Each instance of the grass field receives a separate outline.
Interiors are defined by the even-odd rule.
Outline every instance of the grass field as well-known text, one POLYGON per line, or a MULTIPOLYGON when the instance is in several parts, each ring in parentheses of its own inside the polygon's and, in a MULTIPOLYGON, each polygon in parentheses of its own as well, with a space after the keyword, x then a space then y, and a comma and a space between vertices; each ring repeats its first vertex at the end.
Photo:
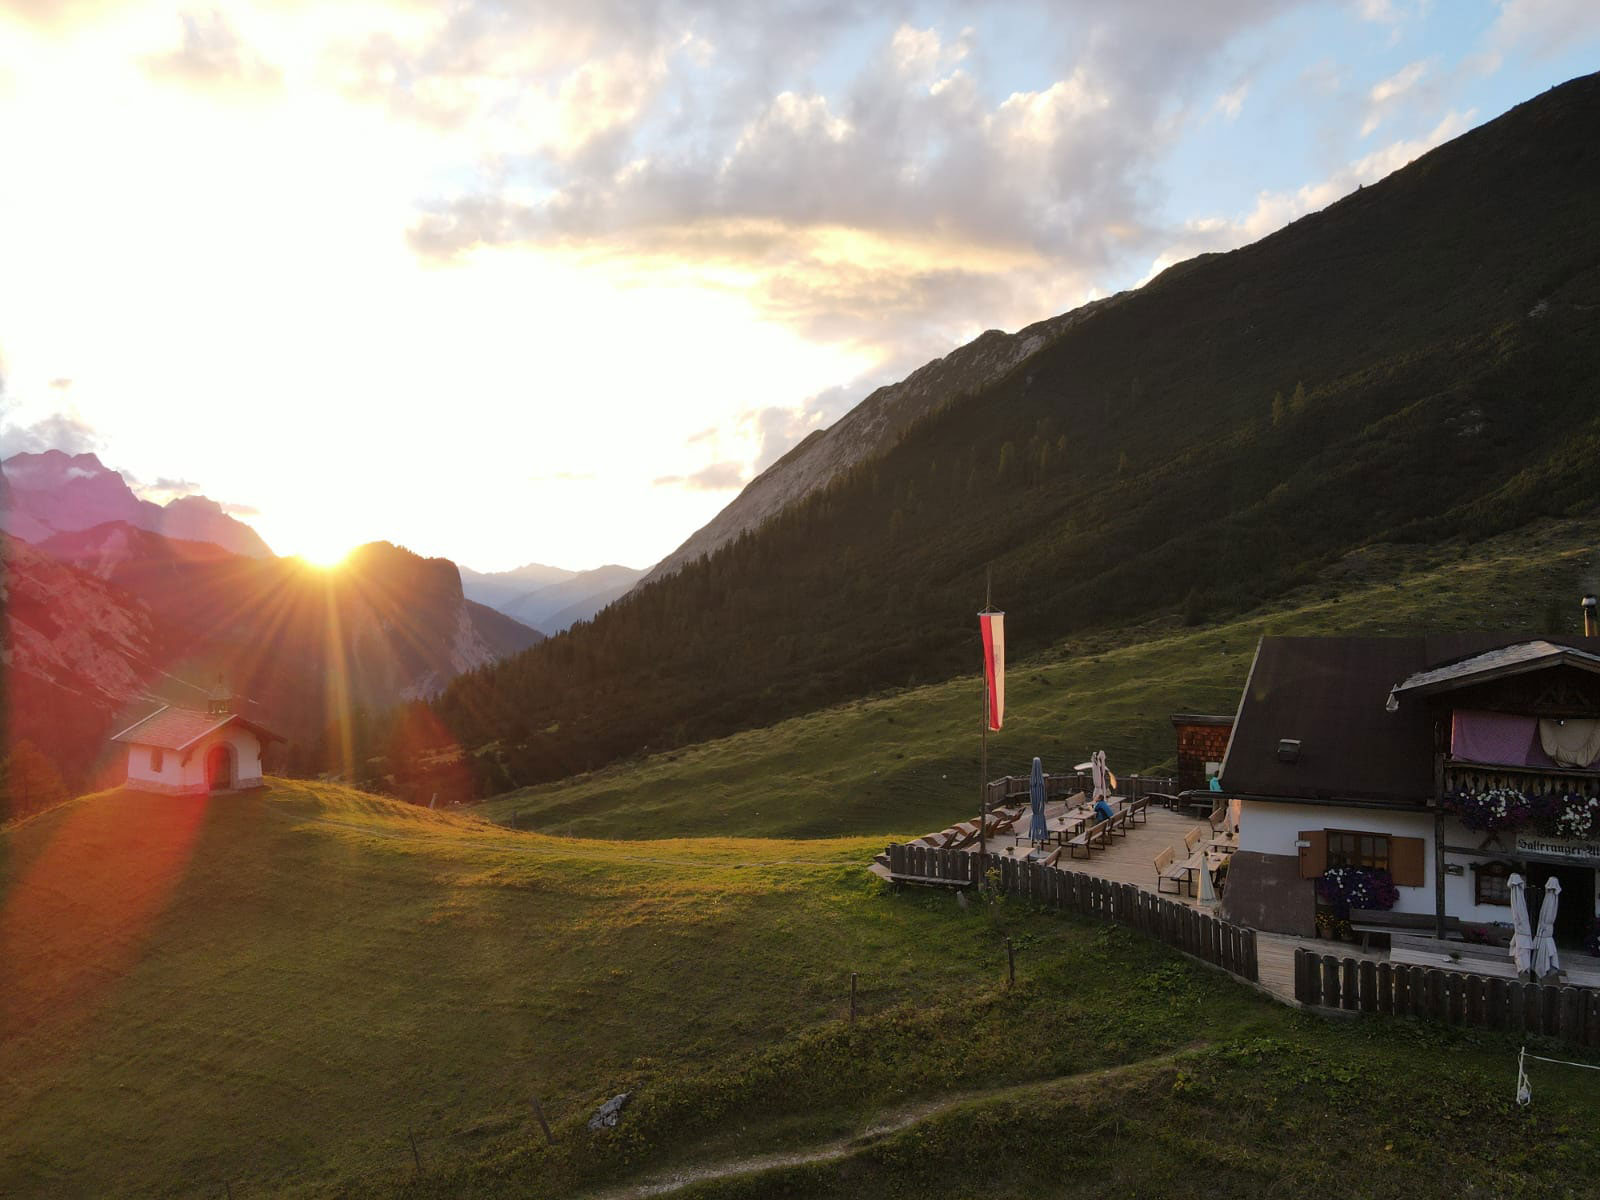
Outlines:
POLYGON ((1129 931, 1015 904, 964 911, 947 895, 883 892, 860 867, 876 840, 709 839, 622 843, 550 838, 405 806, 328 785, 278 782, 266 793, 194 803, 115 792, 85 798, 0 832, 0 1112, 0 1195, 577 1195, 758 1154, 841 1146, 828 1160, 704 1178, 696 1189, 710 1195, 1138 1194, 1430 1195, 1447 1176, 1456 1195, 1559 1195, 1566 1180, 1600 1178, 1600 1145, 1584 1081, 1546 1069, 1530 1113, 1510 1104, 1514 1042, 1376 1019, 1344 1025, 1298 1015, 1129 931), (618 1131, 589 1134, 583 1123, 598 1102, 624 1089, 637 1094, 618 1131), (852 1137, 913 1105, 899 1130, 856 1146, 852 1137), (844 1022, 849 971, 861 973, 861 1020, 844 1022), (560 1141, 546 1148, 529 1109, 538 1094, 560 1141), (1018 946, 1019 986, 1005 988, 1003 938, 1018 946), (415 1131, 424 1174, 417 1177, 407 1133, 415 1131))
MULTIPOLYGON (((1570 632, 1579 632, 1578 596, 1596 585, 1596 521, 1548 523, 1474 546, 1378 547, 1348 557, 1281 607, 1226 624, 1188 628, 1168 623, 1080 637, 1041 657, 1010 665, 1006 729, 990 738, 990 775, 1025 774, 1036 753, 1049 769, 1067 769, 1101 747, 1117 772, 1170 770, 1176 754, 1171 712, 1234 712, 1259 637, 1264 633, 1297 634, 1441 632, 1455 630, 1544 630, 1551 605, 1570 632)), ((476 810, 489 819, 547 832, 617 839, 738 833, 785 837, 920 834, 971 815, 977 797, 981 681, 975 676, 854 702, 752 731, 491 799, 476 810)))

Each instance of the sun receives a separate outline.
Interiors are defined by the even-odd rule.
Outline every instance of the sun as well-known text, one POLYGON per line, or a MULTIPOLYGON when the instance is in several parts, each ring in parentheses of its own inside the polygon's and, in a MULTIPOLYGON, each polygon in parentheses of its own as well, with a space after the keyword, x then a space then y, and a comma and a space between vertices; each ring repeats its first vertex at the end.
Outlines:
POLYGON ((343 563, 352 548, 346 543, 313 539, 300 547, 297 556, 306 562, 321 569, 332 569, 343 563))

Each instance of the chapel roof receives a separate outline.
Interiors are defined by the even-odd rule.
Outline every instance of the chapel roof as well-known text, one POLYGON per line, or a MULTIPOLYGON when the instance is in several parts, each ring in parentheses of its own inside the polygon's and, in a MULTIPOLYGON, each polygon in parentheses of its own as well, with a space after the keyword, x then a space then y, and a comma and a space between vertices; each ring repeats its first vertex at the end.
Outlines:
POLYGON ((282 736, 236 713, 208 713, 167 705, 111 737, 112 741, 178 751, 185 750, 209 734, 235 723, 251 730, 264 742, 285 740, 282 736))

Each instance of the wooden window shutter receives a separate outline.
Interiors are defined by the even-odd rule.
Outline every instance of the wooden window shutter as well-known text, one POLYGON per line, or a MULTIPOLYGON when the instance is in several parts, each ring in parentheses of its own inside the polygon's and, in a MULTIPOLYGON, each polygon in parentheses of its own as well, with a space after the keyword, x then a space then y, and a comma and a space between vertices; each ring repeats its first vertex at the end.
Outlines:
POLYGON ((1299 849, 1299 860, 1300 874, 1301 878, 1315 878, 1320 876, 1327 870, 1327 830, 1315 830, 1298 832, 1298 840, 1308 844, 1299 849))
POLYGON ((1390 872, 1396 886, 1421 887, 1425 882, 1425 842, 1423 838, 1401 837, 1390 837, 1390 872))

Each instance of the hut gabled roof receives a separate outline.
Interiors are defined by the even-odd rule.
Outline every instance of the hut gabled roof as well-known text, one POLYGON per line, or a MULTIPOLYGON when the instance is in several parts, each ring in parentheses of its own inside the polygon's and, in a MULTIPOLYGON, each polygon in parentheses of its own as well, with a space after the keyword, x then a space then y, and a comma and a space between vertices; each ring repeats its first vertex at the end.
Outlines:
POLYGON ((235 713, 208 713, 166 705, 113 736, 112 741, 178 751, 187 749, 209 734, 235 723, 251 730, 264 742, 286 740, 282 736, 251 720, 235 713))

